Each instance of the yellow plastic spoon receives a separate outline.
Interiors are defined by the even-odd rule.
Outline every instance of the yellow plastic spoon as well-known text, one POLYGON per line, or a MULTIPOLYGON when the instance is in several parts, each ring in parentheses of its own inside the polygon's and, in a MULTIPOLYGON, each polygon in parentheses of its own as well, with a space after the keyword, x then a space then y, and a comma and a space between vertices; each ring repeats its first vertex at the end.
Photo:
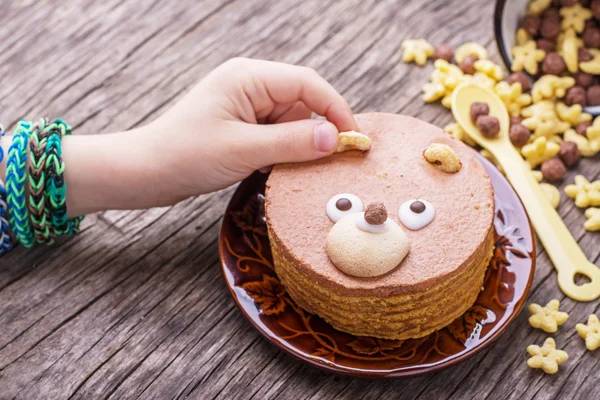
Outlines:
POLYGON ((538 235, 558 273, 557 277, 559 286, 566 295, 577 301, 591 301, 600 297, 600 269, 588 260, 554 208, 553 208, 533 176, 530 168, 510 142, 508 135, 509 125, 508 113, 502 101, 492 90, 477 85, 467 84, 455 89, 452 98, 452 112, 456 120, 475 142, 492 153, 505 172, 505 174, 522 201, 538 235), (500 132, 497 138, 489 139, 484 137, 470 119, 470 108, 473 102, 484 102, 488 104, 491 116, 498 118, 500 125, 500 132), (574 281, 575 274, 583 274, 591 281, 579 286, 574 281))

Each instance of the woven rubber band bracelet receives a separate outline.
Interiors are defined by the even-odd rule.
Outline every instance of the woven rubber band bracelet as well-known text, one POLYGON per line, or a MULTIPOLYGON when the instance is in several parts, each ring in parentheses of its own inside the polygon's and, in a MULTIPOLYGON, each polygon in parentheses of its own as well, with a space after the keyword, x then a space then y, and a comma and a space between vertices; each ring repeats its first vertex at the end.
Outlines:
POLYGON ((28 138, 31 122, 21 120, 17 125, 13 134, 13 140, 8 152, 6 181, 7 203, 9 210, 9 221, 16 239, 26 247, 31 247, 34 243, 34 237, 30 227, 29 216, 25 196, 25 188, 28 138))
MULTIPOLYGON (((4 183, 2 179, 0 179, 0 256, 10 251, 13 247, 9 232, 10 232, 7 212, 8 208, 7 202, 7 194, 5 188, 4 183)), ((5 133, 4 127, 0 123, 0 163, 2 163, 4 156, 4 151, 2 147, 2 137, 5 133)))
POLYGON ((71 127, 61 119, 56 119, 51 124, 46 127, 48 131, 45 148, 46 158, 46 167, 45 172, 46 178, 45 191, 48 202, 47 206, 51 217, 51 229, 53 236, 59 236, 64 235, 71 236, 78 233, 80 223, 84 218, 84 216, 68 220, 67 219, 66 192, 67 188, 64 178, 65 163, 62 159, 62 137, 71 135, 71 127))
POLYGON ((49 211, 46 206, 45 187, 46 177, 45 173, 46 161, 46 153, 45 153, 47 138, 49 131, 47 128, 48 123, 46 119, 40 119, 37 123, 32 126, 29 135, 30 161, 28 165, 28 186, 29 190, 28 201, 28 208, 30 213, 31 225, 35 238, 38 243, 46 243, 51 244, 53 241, 49 224, 49 211))

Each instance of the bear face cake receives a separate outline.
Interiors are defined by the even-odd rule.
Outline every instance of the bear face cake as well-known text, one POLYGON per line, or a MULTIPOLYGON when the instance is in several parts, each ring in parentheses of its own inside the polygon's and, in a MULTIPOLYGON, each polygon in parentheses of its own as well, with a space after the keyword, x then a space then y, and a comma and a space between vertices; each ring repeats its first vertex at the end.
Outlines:
POLYGON ((353 151, 337 154, 313 162, 275 166, 267 182, 265 211, 276 273, 294 301, 308 311, 317 314, 337 329, 356 335, 400 340, 421 337, 446 326, 472 306, 479 294, 494 245, 494 197, 491 181, 472 150, 437 127, 410 117, 390 114, 372 113, 355 116, 358 126, 372 141, 371 149, 365 152, 353 151))

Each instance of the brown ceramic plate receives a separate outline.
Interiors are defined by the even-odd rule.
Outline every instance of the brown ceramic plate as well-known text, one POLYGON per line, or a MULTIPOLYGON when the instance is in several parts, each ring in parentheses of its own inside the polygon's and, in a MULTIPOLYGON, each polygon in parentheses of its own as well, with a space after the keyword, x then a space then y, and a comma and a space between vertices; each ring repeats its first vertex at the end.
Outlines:
POLYGON ((288 295, 274 273, 264 214, 264 195, 266 175, 256 173, 242 182, 229 204, 222 224, 220 236, 220 255, 224 277, 234 300, 251 323, 268 339, 284 351, 314 366, 329 371, 362 377, 379 378, 392 378, 418 375, 433 372, 456 364, 476 354, 499 337, 522 310, 533 278, 535 261, 535 243, 532 229, 522 204, 506 179, 487 161, 480 157, 492 180, 495 191, 496 214, 495 221, 496 235, 495 252, 485 277, 484 288, 473 307, 447 327, 424 338, 404 341, 384 340, 371 337, 359 337, 336 330, 320 318, 299 308, 288 295))

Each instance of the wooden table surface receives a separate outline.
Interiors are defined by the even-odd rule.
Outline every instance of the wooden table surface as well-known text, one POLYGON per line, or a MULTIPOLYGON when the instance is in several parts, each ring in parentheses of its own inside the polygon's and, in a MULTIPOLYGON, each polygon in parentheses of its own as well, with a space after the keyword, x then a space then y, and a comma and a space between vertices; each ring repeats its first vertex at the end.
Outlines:
MULTIPOLYGON (((369 381, 328 374, 307 366, 276 349, 248 324, 232 300, 221 276, 216 243, 222 214, 235 187, 220 192, 185 201, 173 207, 130 212, 112 211, 88 217, 81 235, 51 248, 19 249, 0 260, 0 399, 128 399, 132 398, 255 399, 361 399, 392 398, 412 399, 599 398, 600 351, 587 353, 573 326, 599 310, 599 302, 579 303, 564 298, 556 283, 556 275, 541 245, 530 301, 542 303, 557 297, 571 316, 555 337, 570 357, 554 377, 526 368, 526 345, 544 341, 546 334, 527 325, 527 311, 492 346, 462 364, 433 375, 393 381, 369 381)), ((438 105, 423 105, 420 91, 431 70, 401 63, 401 40, 424 37, 433 43, 479 41, 498 59, 492 28, 493 1, 482 0, 379 1, 375 0, 218 0, 177 1, 103 0, 24 0, 0 2, 3 27, 0 31, 0 117, 8 128, 20 118, 65 117, 79 134, 114 132, 147 123, 168 108, 210 70, 234 55, 282 61, 314 67, 344 95, 356 112, 376 111, 409 114, 443 127, 451 119, 450 112, 438 105)), ((584 215, 564 195, 559 211, 589 258, 599 263, 600 234, 583 232, 584 215)), ((582 161, 578 171, 595 180, 600 174, 600 158, 582 161)))

